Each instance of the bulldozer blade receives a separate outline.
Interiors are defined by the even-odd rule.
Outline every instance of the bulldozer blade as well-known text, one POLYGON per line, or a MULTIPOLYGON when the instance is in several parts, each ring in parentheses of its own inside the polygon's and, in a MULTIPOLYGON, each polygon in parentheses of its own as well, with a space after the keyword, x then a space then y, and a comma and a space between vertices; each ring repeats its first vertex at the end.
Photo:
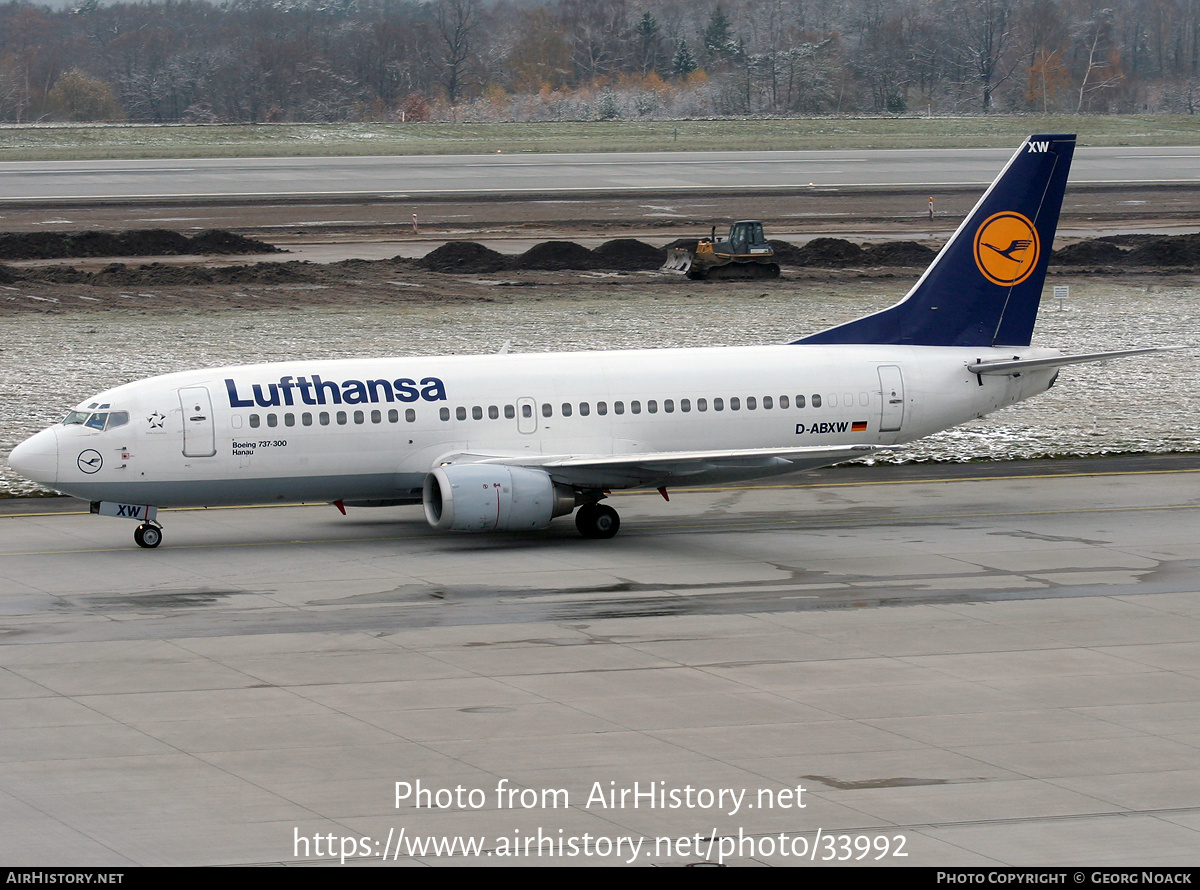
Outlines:
POLYGON ((658 271, 665 272, 671 272, 686 273, 691 269, 693 261, 693 256, 691 252, 685 249, 673 248, 669 250, 665 263, 658 271))

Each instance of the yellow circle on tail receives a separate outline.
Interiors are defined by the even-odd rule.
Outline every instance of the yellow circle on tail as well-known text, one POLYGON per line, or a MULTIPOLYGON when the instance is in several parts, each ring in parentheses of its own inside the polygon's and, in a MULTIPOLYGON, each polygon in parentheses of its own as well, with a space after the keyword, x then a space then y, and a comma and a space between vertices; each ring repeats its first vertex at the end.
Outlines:
POLYGON ((1031 221, 1022 214, 1012 211, 1004 211, 993 215, 983 222, 977 231, 974 240, 974 255, 976 264, 982 274, 992 283, 1002 286, 1014 286, 1024 281, 1032 274, 1040 256, 1040 240, 1036 229, 1031 221))

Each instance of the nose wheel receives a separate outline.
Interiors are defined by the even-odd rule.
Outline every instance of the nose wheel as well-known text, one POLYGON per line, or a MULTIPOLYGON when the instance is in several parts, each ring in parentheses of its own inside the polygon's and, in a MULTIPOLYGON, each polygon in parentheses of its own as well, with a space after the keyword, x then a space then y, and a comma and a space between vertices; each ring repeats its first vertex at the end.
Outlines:
POLYGON ((616 535, 620 527, 620 518, 616 510, 606 505, 598 503, 592 503, 581 506, 577 512, 575 520, 578 531, 583 537, 591 539, 608 539, 616 535))
POLYGON ((135 543, 140 547, 150 549, 158 547, 162 540, 162 528, 156 524, 144 523, 136 528, 134 534, 135 543))

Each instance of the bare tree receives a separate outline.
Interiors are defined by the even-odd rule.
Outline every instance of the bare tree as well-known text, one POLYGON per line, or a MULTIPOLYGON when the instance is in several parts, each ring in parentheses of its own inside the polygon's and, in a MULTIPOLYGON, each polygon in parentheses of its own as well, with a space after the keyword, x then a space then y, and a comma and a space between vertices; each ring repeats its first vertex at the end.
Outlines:
POLYGON ((482 11, 480 0, 437 0, 434 10, 437 31, 443 45, 441 82, 445 90, 448 103, 452 106, 462 99, 466 90, 479 82, 470 74, 474 51, 473 42, 482 20, 482 11))

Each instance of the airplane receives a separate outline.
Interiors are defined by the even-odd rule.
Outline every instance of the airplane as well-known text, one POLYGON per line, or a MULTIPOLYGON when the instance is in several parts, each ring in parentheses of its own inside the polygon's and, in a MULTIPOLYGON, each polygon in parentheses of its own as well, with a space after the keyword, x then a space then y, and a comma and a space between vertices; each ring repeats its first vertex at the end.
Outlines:
POLYGON ((620 527, 620 515, 603 500, 612 490, 705 485, 771 476, 858 459, 957 425, 1048 390, 1063 366, 1160 350, 1151 347, 1072 355, 1030 344, 1075 143, 1075 136, 1050 134, 1027 138, 906 296, 889 308, 782 345, 531 354, 298 361, 177 372, 119 386, 84 400, 60 422, 17 445, 8 463, 30 480, 91 502, 92 513, 136 520, 135 543, 153 549, 163 541, 158 508, 326 501, 344 507, 422 504, 428 525, 445 531, 506 532, 545 529, 555 517, 571 514, 584 538, 612 538, 620 527))

